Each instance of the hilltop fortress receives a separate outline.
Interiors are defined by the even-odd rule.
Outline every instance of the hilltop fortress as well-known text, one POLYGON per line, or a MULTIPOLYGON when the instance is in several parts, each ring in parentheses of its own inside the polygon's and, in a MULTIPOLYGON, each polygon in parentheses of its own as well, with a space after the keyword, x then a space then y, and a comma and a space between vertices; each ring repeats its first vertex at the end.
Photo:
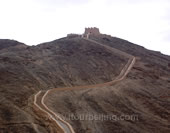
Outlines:
POLYGON ((84 31, 83 37, 85 37, 89 38, 89 35, 96 35, 94 36, 99 35, 100 35, 100 32, 98 28, 94 27, 90 28, 85 28, 85 33, 84 31))
POLYGON ((90 34, 95 35, 99 35, 100 34, 99 29, 99 28, 94 27, 92 28, 85 28, 84 36, 85 35, 90 34))
MULTIPOLYGON (((100 35, 100 36, 106 36, 105 34, 102 34, 100 33, 99 28, 96 28, 96 27, 85 28, 85 30, 84 33, 82 35, 79 35, 79 34, 73 34, 72 32, 71 34, 67 34, 67 37, 76 37, 76 36, 82 36, 83 37, 89 38, 90 35, 99 36, 100 35)), ((108 35, 107 36, 108 36, 108 35)))

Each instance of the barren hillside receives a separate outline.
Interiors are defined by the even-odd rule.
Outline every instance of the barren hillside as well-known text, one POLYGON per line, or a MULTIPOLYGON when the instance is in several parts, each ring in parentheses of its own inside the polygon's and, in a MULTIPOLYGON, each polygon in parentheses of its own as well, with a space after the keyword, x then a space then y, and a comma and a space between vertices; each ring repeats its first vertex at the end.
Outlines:
POLYGON ((54 126, 47 119, 42 117, 32 108, 33 96, 40 90, 44 91, 55 88, 89 85, 100 84, 114 80, 120 73, 130 58, 123 52, 136 57, 137 61, 132 69, 125 79, 111 86, 70 90, 60 90, 56 89, 46 97, 45 104, 52 110, 62 117, 67 118, 66 121, 69 122, 74 129, 76 133, 151 133, 170 133, 170 127, 170 68, 168 65, 170 62, 170 57, 157 52, 148 50, 140 46, 121 39, 105 35, 99 36, 92 36, 89 38, 96 41, 106 46, 100 45, 91 41, 86 40, 78 36, 76 37, 67 37, 34 46, 30 46, 11 40, 1 40, 0 43, 0 133, 6 133, 11 132, 22 133, 27 132, 34 133, 45 133, 53 131, 54 126), (70 115, 78 116, 85 115, 85 114, 90 115, 102 116, 101 115, 110 116, 133 115, 138 117, 134 120, 91 120, 69 119, 70 115))

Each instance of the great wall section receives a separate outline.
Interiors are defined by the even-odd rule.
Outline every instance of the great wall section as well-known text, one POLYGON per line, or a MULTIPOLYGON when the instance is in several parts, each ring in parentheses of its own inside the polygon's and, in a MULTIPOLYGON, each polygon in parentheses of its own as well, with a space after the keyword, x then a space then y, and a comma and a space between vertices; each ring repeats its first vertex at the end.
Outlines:
POLYGON ((121 81, 126 77, 135 63, 135 57, 124 52, 110 47, 100 43, 93 40, 89 39, 89 36, 92 35, 96 36, 101 35, 99 29, 94 27, 95 28, 85 28, 85 31, 83 35, 72 34, 68 34, 67 37, 72 37, 79 36, 88 41, 95 43, 104 47, 109 50, 113 51, 114 52, 118 52, 129 57, 129 60, 115 80, 109 82, 98 84, 92 85, 80 86, 61 88, 56 88, 49 90, 48 90, 45 92, 40 91, 34 95, 34 100, 33 105, 34 109, 40 116, 41 118, 41 114, 45 116, 46 119, 44 120, 48 120, 53 126, 56 126, 56 129, 53 131, 56 132, 57 131, 63 133, 75 133, 75 132, 70 124, 62 119, 62 118, 50 109, 44 102, 47 95, 55 89, 64 89, 66 90, 77 89, 81 88, 84 89, 89 87, 92 88, 105 86, 109 86, 121 81))

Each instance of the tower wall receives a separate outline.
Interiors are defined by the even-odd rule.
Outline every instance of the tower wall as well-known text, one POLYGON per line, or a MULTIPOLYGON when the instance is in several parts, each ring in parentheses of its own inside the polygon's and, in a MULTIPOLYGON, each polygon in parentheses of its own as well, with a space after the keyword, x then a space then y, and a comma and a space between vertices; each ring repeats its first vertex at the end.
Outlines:
POLYGON ((85 34, 84 32, 85 35, 90 34, 95 35, 99 35, 100 33, 99 29, 95 27, 91 28, 85 28, 85 34))

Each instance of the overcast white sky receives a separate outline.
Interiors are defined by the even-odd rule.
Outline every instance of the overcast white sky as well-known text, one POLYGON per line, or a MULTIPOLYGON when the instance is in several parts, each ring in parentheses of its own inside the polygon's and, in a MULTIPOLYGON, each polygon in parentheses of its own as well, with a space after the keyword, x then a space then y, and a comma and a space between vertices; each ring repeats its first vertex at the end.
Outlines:
POLYGON ((85 27, 98 27, 102 33, 107 34, 128 40, 129 41, 143 46, 147 48, 159 51, 166 54, 170 54, 170 0, 0 0, 0 39, 14 39, 25 43, 28 45, 35 45, 43 42, 50 41, 66 36, 69 33, 83 33, 85 27))

